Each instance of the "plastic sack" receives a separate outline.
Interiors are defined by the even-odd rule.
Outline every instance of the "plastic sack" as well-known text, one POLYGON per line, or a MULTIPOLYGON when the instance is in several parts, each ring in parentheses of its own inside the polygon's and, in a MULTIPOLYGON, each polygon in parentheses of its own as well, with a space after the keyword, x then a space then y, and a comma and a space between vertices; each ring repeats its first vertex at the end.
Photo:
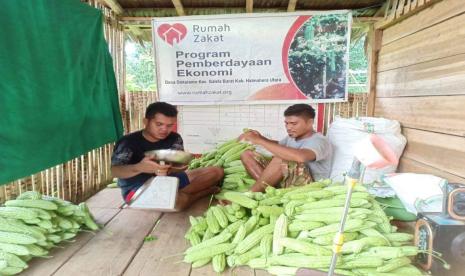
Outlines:
MULTIPOLYGON (((392 149, 399 159, 402 154, 407 142, 406 138, 401 134, 401 130, 399 122, 382 118, 366 117, 359 117, 346 119, 342 118, 337 118, 330 126, 327 135, 333 147, 333 154, 331 174, 331 178, 336 181, 343 181, 344 176, 350 169, 354 156, 354 148, 356 144, 371 134, 375 134, 381 137, 392 149)), ((381 169, 366 169, 362 183, 368 184, 376 181, 380 181, 380 178, 383 174, 396 172, 397 166, 392 165, 381 169)))
POLYGON ((393 189, 407 210, 412 213, 417 214, 417 212, 442 212, 443 196, 443 185, 448 184, 445 179, 432 175, 426 174, 404 173, 399 173, 387 176, 383 178, 383 181, 393 189))

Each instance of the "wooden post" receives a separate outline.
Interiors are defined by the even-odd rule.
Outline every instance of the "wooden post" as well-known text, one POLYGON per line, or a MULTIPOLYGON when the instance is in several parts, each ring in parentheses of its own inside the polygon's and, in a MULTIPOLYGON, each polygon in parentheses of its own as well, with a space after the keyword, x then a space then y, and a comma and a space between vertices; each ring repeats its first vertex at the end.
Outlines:
POLYGON ((98 1, 105 5, 106 5, 117 14, 121 14, 125 11, 124 10, 118 2, 114 0, 100 0, 98 1))
POLYGON ((296 8, 297 0, 289 0, 287 11, 288 12, 294 12, 296 8))
POLYGON ((248 13, 252 13, 253 11, 253 0, 246 0, 246 12, 248 13))
POLYGON ((186 15, 184 9, 184 8, 180 0, 172 0, 172 2, 175 8, 178 15, 179 16, 184 16, 186 15))
POLYGON ((368 44, 367 55, 369 63, 368 72, 369 72, 368 79, 368 86, 369 90, 368 99, 368 107, 367 115, 373 117, 375 109, 376 89, 377 69, 379 52, 381 45, 382 31, 378 29, 375 29, 373 25, 370 28, 368 35, 368 44))
POLYGON ((388 16, 388 21, 390 21, 394 20, 396 13, 397 8, 399 1, 400 0, 393 0, 393 4, 392 4, 390 12, 388 16))
POLYGON ((398 18, 403 14, 404 10, 405 0, 400 0, 398 4, 398 5, 397 9, 395 13, 396 14, 395 18, 398 18))

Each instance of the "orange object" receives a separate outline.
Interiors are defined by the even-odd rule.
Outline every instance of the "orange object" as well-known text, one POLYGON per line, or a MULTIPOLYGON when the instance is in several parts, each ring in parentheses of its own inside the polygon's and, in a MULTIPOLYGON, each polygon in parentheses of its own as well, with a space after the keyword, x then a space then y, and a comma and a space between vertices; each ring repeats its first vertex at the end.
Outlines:
POLYGON ((298 89, 288 82, 287 84, 277 84, 262 88, 258 91, 249 97, 249 100, 288 100, 309 99, 305 95, 301 93, 298 89))

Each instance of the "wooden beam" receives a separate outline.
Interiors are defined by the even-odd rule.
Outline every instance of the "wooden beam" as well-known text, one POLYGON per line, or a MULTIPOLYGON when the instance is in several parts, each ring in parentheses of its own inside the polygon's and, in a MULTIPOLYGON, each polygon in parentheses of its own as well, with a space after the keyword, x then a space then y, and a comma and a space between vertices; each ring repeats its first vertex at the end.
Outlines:
POLYGON ((465 162, 465 139, 462 137, 408 128, 404 127, 402 130, 402 134, 407 138, 408 143, 406 148, 404 151, 403 156, 460 177, 465 178, 465 168, 463 165, 465 162))
POLYGON ((447 179, 450 182, 465 183, 465 178, 443 171, 439 169, 420 162, 415 160, 410 159, 406 157, 402 157, 399 164, 398 171, 404 173, 408 172, 409 173, 415 173, 430 174, 447 179))
POLYGON ((399 2, 397 8, 395 12, 395 18, 398 18, 402 16, 404 11, 405 0, 399 0, 399 2))
POLYGON ((144 33, 142 29, 137 26, 131 25, 127 26, 126 26, 130 36, 132 39, 140 44, 142 44, 144 40, 144 33))
POLYGON ((368 91, 369 91, 367 107, 367 115, 372 116, 374 115, 376 95, 377 70, 378 64, 378 58, 381 45, 382 31, 375 29, 372 24, 368 33, 368 50, 367 52, 369 64, 368 73, 369 73, 368 78, 368 91))
POLYGON ((132 25, 133 26, 141 28, 151 28, 151 22, 153 18, 154 17, 119 17, 119 23, 128 28, 132 25))
MULTIPOLYGON (((155 17, 153 16, 121 16, 117 18, 124 24, 129 24, 129 22, 151 22, 151 20, 155 17)), ((354 17, 354 23, 375 22, 376 22, 383 19, 383 17, 354 17)), ((284 10, 279 10, 275 10, 269 12, 281 12, 284 10)), ((189 9, 185 9, 188 13, 189 15, 189 9)), ((257 8, 253 10, 257 11, 257 8)))
POLYGON ((376 98, 375 115, 377 116, 399 121, 403 128, 411 128, 433 132, 441 133, 463 137, 465 137, 465 114, 463 104, 465 101, 465 95, 456 95, 450 96, 446 95, 444 96, 426 96, 410 97, 376 98))
POLYGON ((384 18, 379 16, 369 17, 365 17, 361 16, 363 17, 354 17, 354 22, 377 22, 384 19, 384 18))
POLYGON ((389 14, 390 8, 392 4, 392 1, 394 0, 389 0, 385 3, 384 18, 385 19, 387 19, 389 14))
POLYGON ((115 0, 98 0, 98 1, 107 6, 116 14, 121 14, 125 11, 124 10, 119 3, 115 0))
POLYGON ((395 17, 396 12, 399 1, 400 0, 393 0, 391 8, 390 7, 388 14, 389 12, 388 18, 387 16, 387 21, 393 21, 395 17))
POLYGON ((183 6, 181 2, 181 0, 172 0, 172 2, 175 8, 178 15, 179 16, 185 16, 185 12, 183 6))
MULTIPOLYGON (((164 17, 177 16, 176 10, 173 8, 129 8, 125 10, 124 17, 164 17)), ((199 8, 184 8, 185 15, 201 15, 224 14, 230 14, 243 13, 246 11, 243 6, 239 7, 233 7, 221 8, 217 7, 199 8)), ((287 10, 284 8, 254 8, 254 12, 261 13, 269 13, 284 12, 287 10)))
POLYGON ((253 0, 246 0, 246 12, 248 13, 252 13, 253 11, 253 0))
MULTIPOLYGON (((117 1, 118 0, 97 0, 99 1, 103 4, 109 7, 114 13, 118 15, 122 15, 124 13, 124 9, 122 7, 117 1)), ((128 30, 139 43, 141 43, 144 34, 142 30, 137 26, 135 25, 130 25, 132 26, 128 26, 128 30)))
MULTIPOLYGON (((451 56, 445 58, 437 59, 408 66, 382 72, 378 72, 377 79, 377 86, 376 93, 378 98, 383 97, 431 96, 450 95, 465 95, 465 54, 460 54, 451 56)), ((383 32, 383 40, 387 33, 383 32)))
MULTIPOLYGON (((396 10, 392 10, 391 15, 391 16, 384 20, 380 21, 375 24, 375 28, 380 29, 387 29, 387 28, 396 24, 413 15, 418 13, 423 10, 437 3, 443 1, 441 0, 431 0, 425 4, 420 6, 421 1, 417 2, 419 3, 417 7, 415 8, 410 8, 409 12, 403 14, 395 18, 396 10)), ((396 5, 398 0, 395 0, 396 5)))
POLYGON ((450 0, 448 1, 443 1, 435 5, 434 6, 406 19, 398 24, 384 30, 383 33, 383 38, 382 45, 388 44, 394 41, 411 35, 417 32, 450 19, 461 14, 465 13, 465 6, 463 0, 450 0))
MULTIPOLYGON (((465 14, 460 14, 440 23, 418 31, 408 36, 388 44, 384 44, 380 51, 379 60, 378 72, 385 71, 431 61, 438 59, 459 55, 464 53, 465 35, 461 34, 462 29, 459 27, 465 25, 465 14)), ((424 21, 417 21, 413 24, 423 24, 424 21)))
POLYGON ((149 22, 154 18, 152 17, 141 17, 143 16, 138 17, 122 16, 123 17, 119 17, 119 21, 120 19, 124 24, 124 22, 137 21, 144 21, 149 22))
POLYGON ((128 25, 128 29, 135 35, 139 37, 140 35, 141 37, 143 33, 142 32, 137 26, 130 25, 129 27, 128 25))
POLYGON ((289 0, 287 11, 288 12, 294 12, 296 8, 296 5, 298 0, 289 0))
POLYGON ((137 27, 141 29, 145 29, 149 28, 149 30, 152 26, 151 24, 142 22, 124 22, 122 23, 125 28, 129 29, 130 25, 131 26, 137 27))

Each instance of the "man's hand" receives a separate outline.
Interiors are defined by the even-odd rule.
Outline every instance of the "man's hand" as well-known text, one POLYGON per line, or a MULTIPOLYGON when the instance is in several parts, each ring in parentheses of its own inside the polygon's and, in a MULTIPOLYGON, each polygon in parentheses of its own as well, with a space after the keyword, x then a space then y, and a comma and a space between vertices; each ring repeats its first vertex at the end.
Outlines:
POLYGON ((248 141, 254 144, 258 145, 264 138, 258 131, 254 130, 248 130, 248 131, 240 135, 238 139, 248 141))
POLYGON ((174 172, 178 172, 185 171, 188 167, 188 165, 185 165, 181 166, 172 167, 169 169, 169 173, 174 172))
POLYGON ((171 165, 162 165, 154 161, 149 157, 145 157, 137 164, 137 168, 139 172, 144 173, 150 173, 150 174, 154 173, 157 175, 167 175, 168 171, 171 167, 171 165))

